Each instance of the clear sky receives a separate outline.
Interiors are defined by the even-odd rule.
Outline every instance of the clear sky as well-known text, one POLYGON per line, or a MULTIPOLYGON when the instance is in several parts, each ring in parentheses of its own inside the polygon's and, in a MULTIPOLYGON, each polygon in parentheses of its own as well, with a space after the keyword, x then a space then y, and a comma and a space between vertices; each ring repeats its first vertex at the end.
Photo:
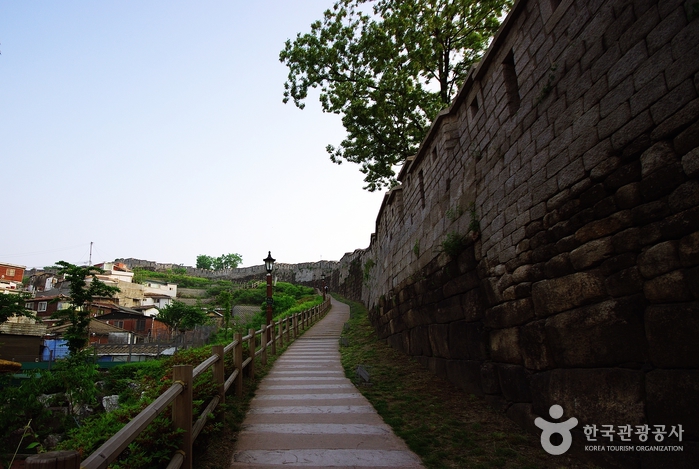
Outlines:
POLYGON ((3 193, 0 215, 0 261, 39 268, 63 260, 81 265, 88 262, 90 242, 94 242, 92 263, 129 257, 194 266, 197 254, 241 253, 244 266, 261 264, 269 249, 278 262, 292 263, 337 260, 346 252, 367 247, 384 194, 365 192, 358 164, 332 164, 324 146, 341 142, 344 132, 338 115, 324 114, 314 97, 303 111, 281 101, 287 69, 277 58, 286 40, 308 30, 334 0, 178 1, 44 1, 0 0, 0 187, 3 193))

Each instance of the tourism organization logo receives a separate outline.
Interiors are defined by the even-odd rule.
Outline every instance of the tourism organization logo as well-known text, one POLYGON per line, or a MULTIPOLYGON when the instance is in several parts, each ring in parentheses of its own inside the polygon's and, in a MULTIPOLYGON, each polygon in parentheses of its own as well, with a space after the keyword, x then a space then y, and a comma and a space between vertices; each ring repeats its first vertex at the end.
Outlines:
MULTIPOLYGON (((651 430, 651 425, 617 425, 617 432, 614 425, 601 425, 599 430, 596 424, 584 425, 583 429, 587 442, 594 442, 594 445, 585 445, 585 451, 596 451, 621 452, 626 451, 649 452, 653 451, 662 452, 683 452, 683 445, 633 444, 623 444, 632 442, 631 435, 635 434, 639 442, 646 443, 649 439, 649 435, 657 443, 663 442, 666 436, 677 438, 677 441, 682 442, 683 430, 682 425, 653 425, 651 430), (613 444, 616 436, 620 444, 613 444)), ((560 455, 569 450, 572 444, 572 436, 571 431, 579 422, 574 416, 563 422, 551 422, 538 416, 534 421, 535 425, 542 430, 540 441, 543 449, 551 455, 560 455), (551 438, 555 433, 562 436, 562 442, 557 445, 551 444, 551 438)), ((563 416, 564 410, 560 405, 554 404, 549 408, 549 414, 552 419, 557 420, 563 416)))
MULTIPOLYGON (((572 435, 570 430, 576 426, 578 422, 577 418, 573 417, 565 421, 557 423, 548 421, 538 416, 534 422, 536 426, 542 430, 541 439, 540 439, 543 449, 551 455, 560 455, 566 452, 570 447, 572 443, 572 435), (550 438, 555 434, 561 434, 563 442, 558 445, 551 444, 550 438)), ((550 417, 557 420, 563 416, 563 408, 559 405, 555 404, 550 407, 549 412, 550 417)))

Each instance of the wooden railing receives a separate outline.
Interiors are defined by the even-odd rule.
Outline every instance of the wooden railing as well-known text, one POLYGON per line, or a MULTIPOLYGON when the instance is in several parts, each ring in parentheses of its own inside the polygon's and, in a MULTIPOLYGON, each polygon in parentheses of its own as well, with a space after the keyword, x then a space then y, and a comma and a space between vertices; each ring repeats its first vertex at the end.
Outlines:
POLYGON ((182 430, 182 440, 179 450, 173 455, 167 469, 192 468, 192 444, 204 427, 208 417, 217 407, 225 402, 227 390, 235 383, 236 397, 241 397, 243 390, 243 370, 249 378, 254 378, 254 359, 259 356, 262 364, 266 366, 268 349, 272 355, 276 355, 277 347, 290 342, 324 315, 330 308, 329 298, 320 305, 270 324, 258 330, 250 329, 248 335, 243 337, 241 333, 236 333, 232 342, 226 345, 216 345, 212 347, 212 356, 196 366, 178 365, 173 367, 173 382, 171 386, 113 436, 82 462, 78 451, 67 451, 44 453, 27 458, 24 465, 28 469, 51 469, 55 468, 70 469, 106 469, 121 453, 156 417, 172 403, 172 420, 173 428, 182 430), (194 380, 211 367, 219 390, 194 422, 192 393, 194 380), (227 378, 224 363, 224 355, 234 353, 234 368, 227 378), (246 341, 248 345, 248 357, 243 360, 243 345, 246 341), (260 337, 260 348, 257 347, 257 336, 260 337))

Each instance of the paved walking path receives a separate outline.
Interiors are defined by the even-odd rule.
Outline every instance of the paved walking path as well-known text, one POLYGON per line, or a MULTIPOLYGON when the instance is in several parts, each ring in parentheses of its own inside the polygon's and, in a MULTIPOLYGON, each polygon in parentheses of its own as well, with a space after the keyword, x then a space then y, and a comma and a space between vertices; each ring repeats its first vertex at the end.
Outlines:
POLYGON ((262 469, 288 467, 321 468, 423 468, 420 461, 382 420, 369 403, 345 376, 340 362, 339 339, 344 324, 349 318, 349 307, 332 299, 332 310, 325 317, 289 346, 260 384, 243 424, 230 468, 262 469))

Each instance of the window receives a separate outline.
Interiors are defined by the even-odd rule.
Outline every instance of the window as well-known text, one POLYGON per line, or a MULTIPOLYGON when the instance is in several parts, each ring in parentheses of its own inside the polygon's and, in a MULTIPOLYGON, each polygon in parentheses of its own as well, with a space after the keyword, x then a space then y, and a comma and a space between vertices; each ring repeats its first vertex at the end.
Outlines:
POLYGON ((7 268, 6 271, 7 276, 12 277, 16 276, 15 275, 15 269, 13 268, 7 268))
POLYGON ((421 169, 418 175, 419 181, 419 188, 422 208, 425 208, 425 197, 424 182, 424 178, 422 170, 421 169))
POLYGON ((124 324, 124 322, 122 321, 112 321, 114 322, 114 326, 121 328, 123 328, 124 324))
POLYGON ((507 95, 508 105, 510 111, 510 115, 514 115, 520 106, 520 98, 516 72, 515 67, 513 50, 510 50, 502 64, 503 68, 503 77, 507 95))
POLYGON ((25 308, 31 310, 33 310, 33 305, 34 307, 33 303, 25 303, 25 308))
POLYGON ((145 329, 145 323, 146 323, 145 319, 138 319, 137 321, 136 330, 139 331, 144 331, 145 329))
POLYGON ((45 312, 47 309, 47 302, 45 301, 43 301, 38 303, 38 307, 37 311, 40 312, 45 312))
POLYGON ((477 97, 474 97, 469 107, 470 108, 471 118, 475 118, 479 108, 479 105, 477 97))

